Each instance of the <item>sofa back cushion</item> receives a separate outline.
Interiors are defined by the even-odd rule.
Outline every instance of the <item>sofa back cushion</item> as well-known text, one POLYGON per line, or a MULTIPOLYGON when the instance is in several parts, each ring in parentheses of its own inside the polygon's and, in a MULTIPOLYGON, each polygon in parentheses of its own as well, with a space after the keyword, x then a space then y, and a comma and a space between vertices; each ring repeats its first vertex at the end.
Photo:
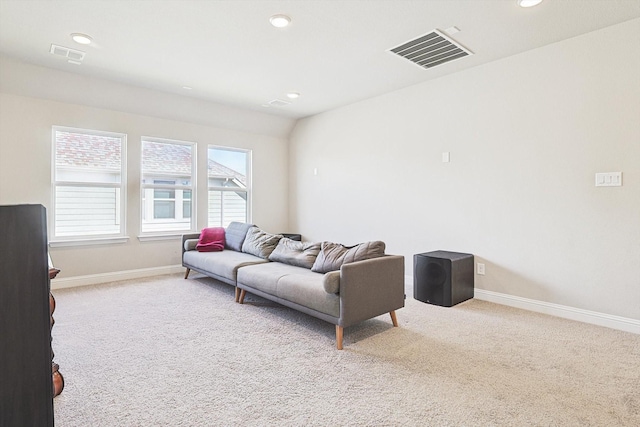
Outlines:
POLYGON ((275 249, 269 256, 269 260, 300 267, 311 269, 321 249, 321 243, 316 243, 296 241, 286 238, 282 238, 278 243, 275 249))
POLYGON ((324 273, 339 270, 342 265, 347 263, 365 260, 378 257, 383 256, 385 251, 385 243, 381 241, 371 241, 362 243, 351 247, 347 247, 341 244, 326 242, 322 242, 321 249, 311 269, 313 272, 324 273))
POLYGON ((254 224, 249 224, 237 222, 231 222, 228 226, 225 231, 225 249, 229 249, 240 252, 242 251, 242 246, 246 236, 247 232, 254 224))
POLYGON ((242 245, 242 252, 248 253, 267 260, 269 256, 273 251, 283 237, 282 235, 276 235, 268 233, 255 226, 247 230, 246 237, 242 245))

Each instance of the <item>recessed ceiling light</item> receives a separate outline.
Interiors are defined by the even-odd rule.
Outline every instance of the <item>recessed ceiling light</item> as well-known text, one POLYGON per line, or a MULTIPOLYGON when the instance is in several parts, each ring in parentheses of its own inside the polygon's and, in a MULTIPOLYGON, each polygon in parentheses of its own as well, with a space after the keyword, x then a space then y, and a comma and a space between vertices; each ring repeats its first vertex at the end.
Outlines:
POLYGON ((91 43, 93 39, 89 36, 85 34, 79 33, 72 33, 71 36, 74 41, 80 44, 87 45, 91 43))
POLYGON ((287 97, 291 99, 295 99, 299 97, 300 95, 300 93, 296 92, 289 92, 288 94, 287 92, 287 97))
POLYGON ((192 87, 188 86, 183 86, 182 87, 184 90, 188 90, 189 91, 193 89, 192 87))
POLYGON ((281 28, 285 27, 289 25, 291 21, 291 19, 289 16, 281 14, 277 14, 270 17, 270 22, 274 27, 281 28))
POLYGON ((520 7, 526 8, 535 6, 541 3, 544 0, 518 0, 517 2, 520 7))

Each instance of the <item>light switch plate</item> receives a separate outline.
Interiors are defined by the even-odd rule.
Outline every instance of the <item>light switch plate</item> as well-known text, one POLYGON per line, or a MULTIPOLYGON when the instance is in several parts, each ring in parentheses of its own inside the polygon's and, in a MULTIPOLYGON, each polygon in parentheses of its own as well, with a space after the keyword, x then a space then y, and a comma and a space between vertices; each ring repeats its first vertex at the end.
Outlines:
POLYGON ((622 186, 622 172, 608 172, 604 173, 595 173, 595 186, 599 187, 600 186, 622 186))

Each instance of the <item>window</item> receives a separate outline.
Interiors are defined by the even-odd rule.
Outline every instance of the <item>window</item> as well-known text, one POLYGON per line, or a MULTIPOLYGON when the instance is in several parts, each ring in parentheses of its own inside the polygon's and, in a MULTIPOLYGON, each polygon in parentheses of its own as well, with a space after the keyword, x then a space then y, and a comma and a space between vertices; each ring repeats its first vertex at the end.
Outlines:
POLYGON ((126 135, 106 132, 59 127, 55 126, 52 131, 53 147, 53 208, 52 223, 53 235, 52 240, 81 240, 112 237, 125 237, 124 211, 125 205, 125 171, 126 135))
POLYGON ((218 226, 226 227, 231 221, 247 222, 251 221, 250 206, 251 192, 250 177, 251 155, 250 151, 209 146, 208 153, 208 223, 209 227, 218 226))
POLYGON ((195 201, 193 196, 195 181, 195 143, 147 138, 142 139, 142 225, 141 229, 142 233, 170 234, 193 230, 195 226, 195 219, 192 215, 195 201))

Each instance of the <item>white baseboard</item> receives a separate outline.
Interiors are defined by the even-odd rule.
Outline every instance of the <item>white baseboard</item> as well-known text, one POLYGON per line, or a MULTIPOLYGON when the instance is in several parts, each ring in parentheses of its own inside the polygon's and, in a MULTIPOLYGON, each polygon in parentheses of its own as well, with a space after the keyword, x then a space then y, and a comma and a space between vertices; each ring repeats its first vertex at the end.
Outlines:
MULTIPOLYGON (((633 319, 556 304, 475 288, 474 293, 474 298, 481 300, 559 317, 633 333, 640 334, 640 320, 633 319)), ((51 290, 98 284, 168 274, 183 273, 185 268, 180 265, 131 270, 118 272, 55 279, 51 281, 51 290)), ((412 283, 412 277, 406 276, 406 284, 412 283)))
MULTIPOLYGON (((606 327, 631 333, 640 334, 640 320, 611 315, 582 309, 520 297, 476 288, 474 291, 474 298, 490 302, 563 318, 606 327)), ((412 289, 413 285, 413 276, 405 276, 405 282, 407 290, 412 289)))
POLYGON ((518 308, 582 322, 611 328, 637 334, 640 334, 640 320, 633 319, 612 315, 556 304, 514 296, 476 288, 474 291, 474 297, 478 299, 518 308))
POLYGON ((117 281, 135 279, 154 276, 184 272, 184 268, 179 264, 174 266, 169 266, 149 268, 107 273, 55 279, 51 280, 51 289, 58 289, 84 286, 117 281))

